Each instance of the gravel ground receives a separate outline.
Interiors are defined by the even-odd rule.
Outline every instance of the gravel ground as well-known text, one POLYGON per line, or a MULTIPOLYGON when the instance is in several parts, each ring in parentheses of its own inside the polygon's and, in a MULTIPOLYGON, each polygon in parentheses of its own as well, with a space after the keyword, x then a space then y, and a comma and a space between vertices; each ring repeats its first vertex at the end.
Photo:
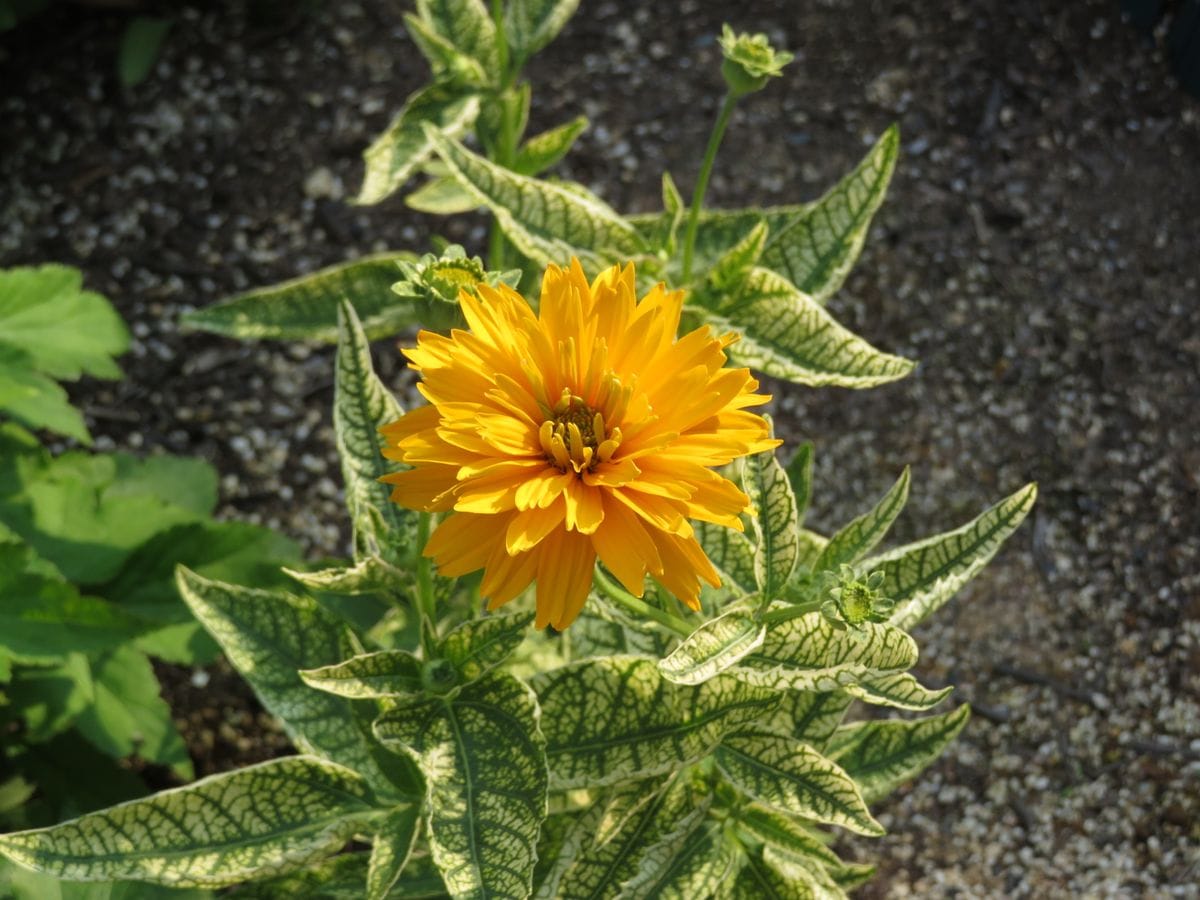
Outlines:
MULTIPOLYGON (((1200 202, 1200 105, 1169 82, 1159 50, 1120 23, 1114 2, 743 0, 734 25, 767 32, 798 55, 786 78, 741 105, 720 157, 710 196, 718 206, 814 198, 852 165, 889 122, 900 121, 905 152, 858 269, 831 304, 838 317, 880 345, 922 361, 912 378, 865 394, 773 385, 784 436, 816 441, 818 487, 809 522, 829 530, 867 507, 910 462, 915 494, 896 531, 902 540, 956 525, 1030 479, 1042 486, 1037 511, 987 571, 918 635, 928 684, 954 683, 978 714, 951 752, 879 812, 892 834, 878 842, 845 841, 847 853, 880 861, 881 877, 860 893, 870 897, 1159 897, 1200 895, 1200 297, 1196 223, 1200 202)), ((422 219, 397 200, 364 210, 340 202, 360 180, 359 153, 423 77, 423 65, 401 28, 402 3, 326 2, 313 15, 250 21, 236 4, 184 11, 149 82, 122 92, 112 74, 121 18, 68 7, 0 39, 0 265, 56 260, 75 265, 119 306, 137 337, 121 384, 83 383, 74 391, 103 447, 204 454, 223 472, 223 514, 271 524, 303 539, 314 552, 338 552, 344 539, 330 421, 331 357, 327 348, 240 344, 177 331, 178 314, 247 287, 272 282, 375 249, 424 246, 434 232, 482 250, 482 219, 422 219)), ((532 65, 537 129, 585 111, 594 124, 562 169, 626 211, 656 209, 662 167, 690 186, 719 97, 714 37, 726 4, 589 1, 558 42, 532 65)), ((385 378, 398 378, 400 360, 386 343, 377 353, 385 378)))

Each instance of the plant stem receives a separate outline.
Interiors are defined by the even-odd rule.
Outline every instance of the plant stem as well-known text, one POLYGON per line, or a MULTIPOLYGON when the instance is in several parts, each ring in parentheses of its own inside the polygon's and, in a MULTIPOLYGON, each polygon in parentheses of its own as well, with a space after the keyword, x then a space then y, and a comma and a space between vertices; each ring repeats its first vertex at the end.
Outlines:
POLYGON ((824 601, 817 600, 804 603, 796 604, 773 610, 764 614, 761 621, 767 625, 778 624, 819 610, 824 601))
POLYGON ((731 93, 727 93, 724 99, 708 143, 705 155, 693 193, 685 237, 682 271, 682 280, 685 284, 690 277, 694 247, 699 217, 717 151, 729 122, 737 98, 731 93))
POLYGON ((633 614, 651 619, 668 628, 680 636, 689 636, 695 629, 678 617, 651 605, 627 592, 613 581, 598 568, 593 575, 596 585, 605 596, 617 603, 633 614))
MULTIPOLYGON (((516 73, 510 70, 509 49, 504 24, 504 0, 491 0, 491 15, 495 25, 499 67, 498 80, 500 95, 510 90, 516 73)), ((501 101, 501 123, 499 144, 494 162, 508 169, 513 165, 513 148, 512 125, 508 104, 501 101)), ((497 271, 504 268, 506 253, 506 240, 493 213, 489 229, 488 270, 497 271)))
POLYGON ((436 644, 436 602, 434 594, 432 571, 432 561, 422 553, 429 539, 431 522, 431 513, 421 512, 418 517, 417 540, 418 556, 416 565, 417 585, 417 608, 420 618, 420 628, 421 642, 427 658, 431 658, 436 644))

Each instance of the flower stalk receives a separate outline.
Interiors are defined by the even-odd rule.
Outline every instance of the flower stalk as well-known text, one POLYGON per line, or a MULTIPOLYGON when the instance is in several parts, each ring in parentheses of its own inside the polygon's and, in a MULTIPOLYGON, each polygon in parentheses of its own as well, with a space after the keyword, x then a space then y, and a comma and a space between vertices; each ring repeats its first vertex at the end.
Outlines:
POLYGON ((686 283, 690 277, 699 218, 717 152, 732 115, 738 97, 732 91, 727 93, 723 101, 709 139, 705 154, 693 193, 685 235, 682 269, 682 280, 686 283))
POLYGON ((602 595, 621 606, 633 615, 651 619, 678 635, 687 637, 695 630, 682 619, 634 596, 623 589, 597 568, 594 573, 594 584, 602 595))

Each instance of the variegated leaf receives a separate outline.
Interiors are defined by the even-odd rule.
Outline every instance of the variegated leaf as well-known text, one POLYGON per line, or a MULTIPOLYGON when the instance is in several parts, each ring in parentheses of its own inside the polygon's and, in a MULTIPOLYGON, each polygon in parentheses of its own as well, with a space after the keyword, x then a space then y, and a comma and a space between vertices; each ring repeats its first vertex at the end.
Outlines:
POLYGON ((711 679, 739 661, 761 645, 765 634, 765 627, 751 612, 735 609, 707 622, 682 641, 671 654, 657 664, 659 669, 667 679, 678 684, 695 685, 711 679))
POLYGON ((728 892, 721 895, 722 900, 818 900, 806 883, 784 877, 766 863, 759 852, 753 852, 745 855, 743 862, 734 879, 729 885, 728 892))
POLYGON ((355 699, 405 697, 417 694, 422 691, 422 661, 411 653, 401 650, 388 650, 357 655, 337 664, 300 670, 299 675, 309 687, 340 697, 355 699))
POLYGON ((266 709, 279 718, 300 751, 318 754, 360 772, 383 796, 396 795, 398 783, 404 791, 415 790, 412 771, 377 745, 370 733, 370 710, 357 707, 349 700, 313 690, 302 681, 297 671, 333 664, 358 652, 357 643, 345 625, 310 598, 274 591, 257 590, 206 579, 181 566, 176 574, 180 594, 199 621, 218 642, 232 665, 245 677, 266 709))
POLYGON ((470 128, 479 114, 480 96, 444 85, 434 84, 411 95, 402 109, 389 126, 364 153, 365 171, 363 184, 355 202, 361 204, 377 204, 400 188, 433 151, 433 146, 424 128, 427 122, 449 135, 458 135, 470 128))
POLYGON ((751 270, 758 262, 768 238, 768 228, 765 221, 759 221, 742 239, 722 255, 707 272, 699 288, 693 295, 693 301, 707 307, 720 309, 726 296, 739 290, 751 270))
POLYGON ((365 781, 356 772, 323 760, 301 756, 273 760, 102 810, 51 827, 0 835, 0 853, 20 864, 70 880, 93 881, 128 879, 178 886, 220 887, 253 878, 295 870, 337 851, 355 833, 381 814, 365 781))
POLYGON ((589 125, 588 119, 584 116, 579 116, 570 121, 529 138, 519 149, 512 169, 522 175, 534 176, 552 167, 564 157, 579 136, 589 125))
POLYGON ((454 697, 435 698, 403 705, 384 715, 376 724, 376 734, 387 746, 411 755, 427 778, 430 850, 451 894, 457 898, 527 897, 531 891, 539 828, 546 814, 547 785, 545 743, 538 726, 538 705, 531 690, 508 673, 493 672, 465 687, 454 697))
MULTIPOLYGON (((478 207, 478 202, 462 188, 457 179, 447 175, 439 175, 432 178, 420 187, 405 197, 405 203, 414 210, 439 215, 453 215, 471 211, 478 207)), ((446 168, 439 163, 438 168, 446 168)))
POLYGON ((819 822, 842 826, 859 834, 880 835, 885 831, 871 816, 855 783, 841 767, 808 745, 790 738, 764 731, 728 734, 714 753, 717 764, 735 786, 760 802, 792 814, 806 817, 819 822))
POLYGON ((649 245, 654 249, 663 253, 668 257, 674 256, 676 247, 678 230, 685 217, 686 207, 682 197, 669 173, 664 171, 662 178, 662 192, 664 211, 658 222, 658 226, 651 231, 648 236, 649 245))
POLYGON ((785 469, 796 501, 798 524, 802 526, 811 500, 812 490, 814 447, 812 441, 801 443, 785 469))
POLYGON ((717 331, 738 331, 743 337, 727 350, 733 362, 773 376, 814 387, 835 386, 858 389, 872 387, 903 377, 914 368, 912 361, 882 352, 834 320, 825 309, 809 296, 798 290, 783 276, 764 268, 753 268, 739 291, 726 297, 718 310, 707 314, 706 319, 717 331))
POLYGON ((1018 527, 1032 508, 1037 496, 1037 484, 1029 484, 958 529, 892 550, 863 562, 862 568, 868 571, 882 569, 886 575, 881 591, 896 602, 896 608, 890 619, 891 623, 906 630, 913 627, 939 608, 990 561, 1001 545, 1018 527))
POLYGON ((771 730, 794 737, 822 751, 829 739, 840 725, 852 702, 851 698, 841 691, 786 691, 777 709, 765 723, 771 730))
POLYGON ((952 692, 954 686, 948 686, 936 691, 930 690, 921 685, 909 672, 899 672, 864 680, 844 688, 847 694, 870 704, 917 711, 923 711, 933 708, 952 692))
POLYGON ((869 677, 907 669, 916 663, 918 654, 916 644, 910 636, 898 628, 867 622, 855 629, 838 630, 819 612, 812 612, 769 627, 762 646, 728 671, 730 675, 751 684, 770 687, 776 690, 833 691, 869 677))
POLYGON ((409 859, 416 842, 420 809, 416 804, 406 804, 391 811, 379 823, 372 838, 372 847, 366 881, 366 900, 385 900, 400 877, 409 859))
POLYGON ((739 594, 745 595, 758 590, 755 575, 755 546, 744 534, 729 527, 701 521, 693 522, 696 538, 704 552, 727 584, 739 594))
POLYGON ((620 900, 693 900, 712 896, 739 864, 741 851, 724 833, 721 821, 710 820, 703 823, 682 842, 664 843, 648 848, 636 876, 623 884, 619 896, 620 900))
POLYGON ((779 700, 770 692, 721 675, 699 686, 676 685, 663 678, 653 660, 634 657, 607 657, 577 662, 537 676, 531 681, 541 703, 552 785, 557 789, 598 786, 670 772, 705 755, 728 731, 767 714, 779 700))
MULTIPOLYGON (((702 272, 712 267, 726 252, 740 241, 760 222, 765 222, 769 233, 773 233, 805 210, 807 206, 798 204, 777 207, 724 210, 705 210, 700 213, 694 250, 694 270, 702 272)), ((670 216, 669 206, 663 213, 630 215, 626 218, 640 233, 649 238, 661 232, 670 216)))
POLYGON ((754 563, 755 578, 763 597, 769 600, 780 596, 792 573, 799 555, 798 530, 796 503, 787 476, 771 449, 743 458, 743 485, 750 499, 752 512, 751 517, 756 536, 754 563))
POLYGON ((817 572, 828 570, 836 571, 840 565, 855 563, 871 550, 886 534, 907 501, 910 479, 910 470, 906 466, 899 479, 871 511, 851 521, 832 536, 813 568, 817 572))
POLYGON ((859 255, 871 220, 883 199, 896 162, 899 146, 899 131, 894 125, 887 130, 860 164, 826 195, 806 208, 783 226, 772 230, 770 239, 762 254, 762 265, 784 275, 803 292, 821 303, 839 288, 859 255))
POLYGON ((416 259, 412 253, 390 252, 362 258, 331 267, 265 288, 260 288, 183 315, 183 326, 242 339, 310 340, 335 343, 338 335, 338 306, 343 299, 350 301, 361 319, 368 336, 373 339, 394 335, 406 327, 415 324, 429 324, 434 311, 428 302, 397 298, 390 286, 401 277, 397 261, 416 259))
POLYGON ((834 879, 830 871, 806 858, 793 856, 766 845, 762 850, 762 861, 781 877, 802 890, 808 891, 815 900, 847 900, 847 895, 834 879))
POLYGON ((283 572, 313 590, 352 595, 358 595, 382 592, 406 593, 411 589, 413 580, 410 574, 395 567, 376 556, 367 556, 350 567, 337 567, 308 572, 283 567, 283 572))
POLYGON ((440 654, 452 663, 464 682, 474 681, 506 660, 520 645, 527 635, 534 618, 532 613, 490 615, 484 618, 464 622, 447 634, 440 644, 440 654))
POLYGON ((873 802, 885 796, 900 784, 909 780, 935 760, 964 727, 970 716, 970 706, 965 704, 943 715, 914 720, 876 720, 851 724, 838 730, 826 751, 858 784, 867 802, 873 802))
POLYGON ((495 78, 499 76, 499 57, 496 28, 487 8, 481 0, 417 0, 416 8, 419 16, 432 31, 455 48, 460 53, 478 63, 479 69, 495 78))
POLYGON ((505 10, 505 35, 518 65, 552 41, 574 13, 579 4, 579 0, 508 0, 505 10))
POLYGON ((808 529, 802 528, 798 531, 799 539, 799 555, 796 568, 793 573, 789 588, 799 580, 803 582, 811 580, 814 565, 828 543, 828 539, 821 535, 808 529))
POLYGON ((573 255, 579 256, 587 268, 597 270, 607 264, 639 255, 647 249, 640 235, 601 200, 576 188, 571 189, 511 172, 469 151, 458 142, 433 128, 428 128, 427 135, 451 173, 478 203, 490 209, 506 235, 520 251, 541 267, 553 262, 562 263, 573 255))
POLYGON ((335 436, 343 473, 345 500, 355 534, 355 546, 360 559, 378 556, 395 565, 402 565, 413 548, 404 545, 411 531, 412 514, 390 500, 390 489, 378 480, 395 468, 381 454, 388 444, 378 429, 404 415, 400 405, 374 372, 367 338, 351 305, 343 299, 339 311, 339 337, 336 361, 334 408, 335 436))
POLYGON ((801 824, 789 814, 755 802, 737 811, 737 825, 755 839, 794 857, 811 860, 814 865, 825 867, 839 867, 842 863, 835 853, 827 847, 826 842, 813 831, 801 824))
POLYGON ((635 620, 598 594, 592 594, 580 616, 564 636, 569 643, 571 661, 600 656, 626 656, 630 655, 660 658, 666 654, 673 641, 659 629, 644 621, 635 620))

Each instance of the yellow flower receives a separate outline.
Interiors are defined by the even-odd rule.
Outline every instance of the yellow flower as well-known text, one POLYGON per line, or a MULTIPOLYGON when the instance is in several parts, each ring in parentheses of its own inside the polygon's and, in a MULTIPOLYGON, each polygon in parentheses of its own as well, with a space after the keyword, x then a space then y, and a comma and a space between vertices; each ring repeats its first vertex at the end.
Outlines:
POLYGON ((459 299, 470 331, 456 330, 449 336, 423 331, 407 356, 423 377, 419 389, 429 402, 382 429, 389 446, 384 455, 412 467, 385 477, 395 502, 419 510, 448 512, 423 550, 447 577, 484 569, 481 591, 493 609, 511 600, 536 580, 537 626, 564 629, 577 617, 587 597, 597 556, 631 593, 641 597, 647 573, 694 610, 699 608, 700 579, 717 586, 719 577, 695 538, 689 518, 739 529, 747 495, 710 468, 777 445, 764 418, 747 410, 768 401, 747 369, 722 369, 733 334, 714 336, 706 325, 676 340, 684 295, 658 285, 638 302, 633 264, 606 269, 590 285, 576 259, 567 269, 549 265, 543 279, 539 314, 509 287, 477 285, 477 297, 463 291, 459 299))

